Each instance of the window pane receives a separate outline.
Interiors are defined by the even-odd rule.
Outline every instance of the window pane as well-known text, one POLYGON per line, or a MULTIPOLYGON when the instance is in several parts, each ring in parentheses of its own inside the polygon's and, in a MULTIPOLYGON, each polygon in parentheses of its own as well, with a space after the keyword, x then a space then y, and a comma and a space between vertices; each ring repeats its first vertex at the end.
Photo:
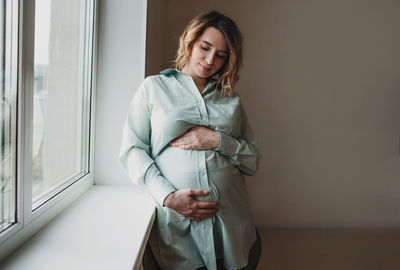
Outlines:
POLYGON ((85 99, 87 88, 85 83, 90 70, 90 65, 86 66, 87 49, 91 40, 87 35, 88 31, 86 11, 87 1, 83 0, 36 0, 35 9, 35 20, 34 89, 33 138, 33 165, 32 169, 33 177, 32 190, 33 208, 42 202, 61 190, 70 183, 87 172, 87 151, 88 129, 85 121, 87 117, 85 99))
POLYGON ((16 221, 16 131, 16 88, 12 78, 13 72, 16 72, 12 57, 13 57, 12 49, 17 45, 12 43, 12 10, 10 1, 7 1, 7 7, 5 1, 2 1, 0 5, 0 95, 0 119, 1 123, 0 128, 0 157, 1 161, 0 172, 0 231, 4 230, 16 221))

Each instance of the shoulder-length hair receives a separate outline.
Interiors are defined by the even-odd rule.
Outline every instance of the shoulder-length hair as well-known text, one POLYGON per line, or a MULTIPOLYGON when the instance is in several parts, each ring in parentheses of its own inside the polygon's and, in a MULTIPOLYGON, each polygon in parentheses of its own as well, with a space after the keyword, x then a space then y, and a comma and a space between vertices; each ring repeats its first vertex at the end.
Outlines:
POLYGON ((228 56, 224 64, 218 72, 213 77, 218 83, 222 91, 222 96, 230 95, 236 83, 239 79, 239 72, 242 66, 242 52, 243 42, 242 35, 239 29, 232 19, 216 11, 210 11, 199 15, 192 19, 186 27, 179 39, 179 46, 176 58, 174 62, 174 67, 179 70, 182 70, 185 65, 190 61, 191 53, 195 42, 202 34, 207 27, 213 27, 220 31, 226 39, 228 43, 228 56))

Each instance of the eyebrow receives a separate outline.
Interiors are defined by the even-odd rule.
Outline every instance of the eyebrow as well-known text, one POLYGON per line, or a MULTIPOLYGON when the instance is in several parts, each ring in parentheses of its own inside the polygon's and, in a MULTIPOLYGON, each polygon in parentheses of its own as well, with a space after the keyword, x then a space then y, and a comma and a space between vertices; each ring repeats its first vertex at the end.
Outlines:
MULTIPOLYGON (((205 40, 203 40, 201 41, 211 46, 213 46, 213 44, 205 40)), ((219 51, 224 53, 227 54, 228 54, 228 52, 224 50, 219 50, 219 51)))

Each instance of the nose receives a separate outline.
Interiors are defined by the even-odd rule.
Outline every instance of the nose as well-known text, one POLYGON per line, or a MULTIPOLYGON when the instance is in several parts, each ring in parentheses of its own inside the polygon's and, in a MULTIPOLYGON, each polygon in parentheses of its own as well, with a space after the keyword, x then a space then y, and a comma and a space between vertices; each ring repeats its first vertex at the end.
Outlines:
POLYGON ((214 61, 215 55, 214 53, 209 53, 206 57, 206 61, 208 65, 212 65, 214 61))

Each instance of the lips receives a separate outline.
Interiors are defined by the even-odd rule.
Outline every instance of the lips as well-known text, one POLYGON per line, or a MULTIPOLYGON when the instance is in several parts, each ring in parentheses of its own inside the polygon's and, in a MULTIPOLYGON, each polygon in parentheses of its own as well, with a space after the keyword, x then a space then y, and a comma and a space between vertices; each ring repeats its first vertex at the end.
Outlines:
POLYGON ((212 71, 212 67, 207 67, 201 64, 200 65, 204 71, 208 72, 212 71))

